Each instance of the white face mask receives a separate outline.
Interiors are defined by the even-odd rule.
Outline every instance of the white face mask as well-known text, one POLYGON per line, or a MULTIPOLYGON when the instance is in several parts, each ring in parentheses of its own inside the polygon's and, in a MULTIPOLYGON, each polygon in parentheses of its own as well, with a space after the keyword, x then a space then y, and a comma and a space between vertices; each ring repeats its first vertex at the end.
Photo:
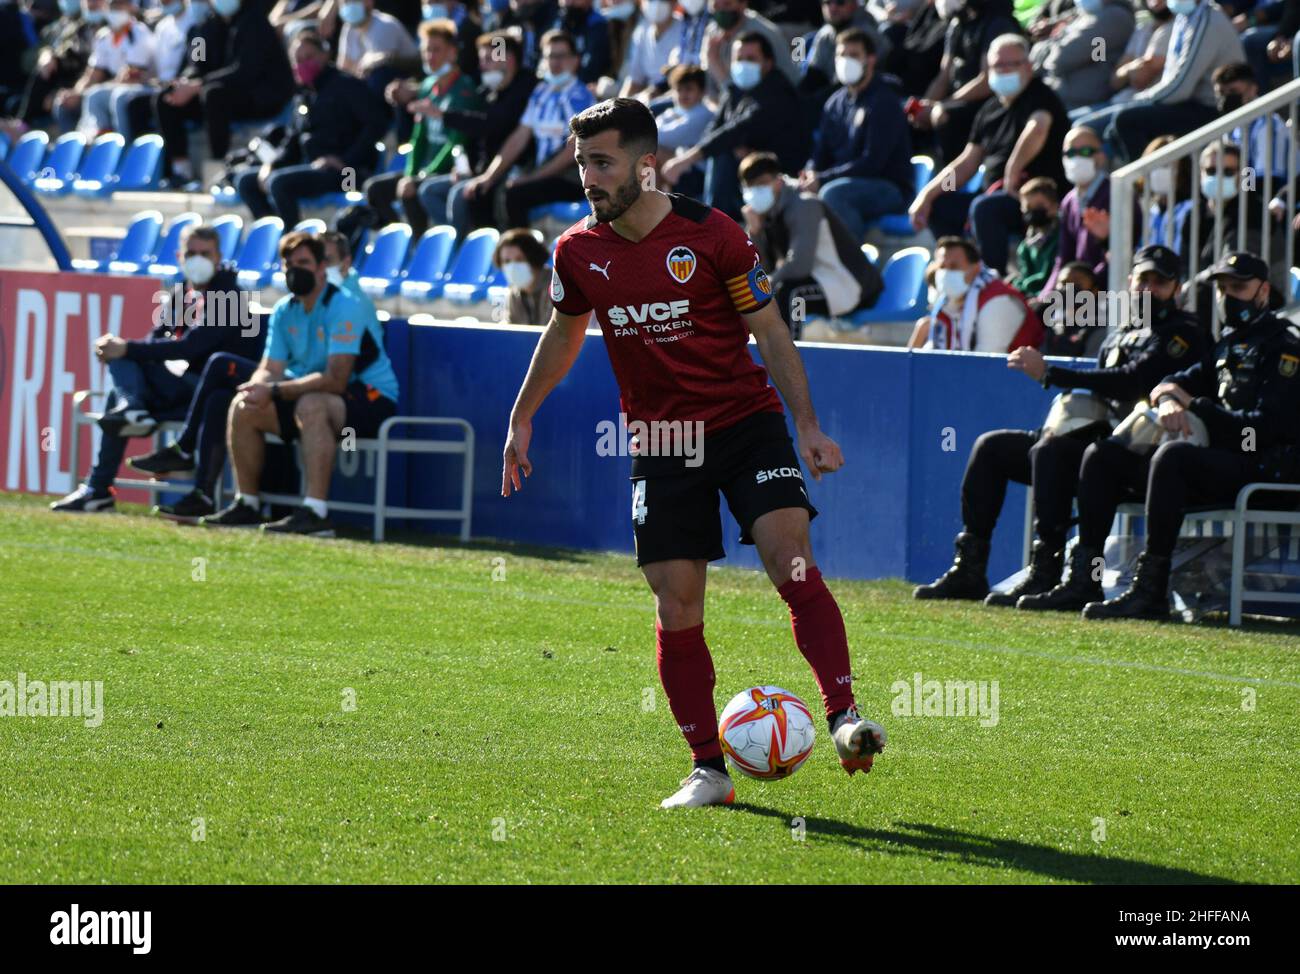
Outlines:
POLYGON ((862 79, 865 73, 865 67, 862 61, 855 58, 837 56, 834 61, 836 78, 841 84, 851 86, 858 84, 862 79))
POLYGON ((953 269, 941 269, 936 272, 936 284, 940 292, 948 299, 955 300, 962 298, 967 292, 970 286, 966 279, 964 271, 953 269))
POLYGON ((501 268, 509 286, 521 289, 527 289, 533 282, 534 275, 531 265, 524 261, 510 261, 502 264, 501 268))
POLYGON ((691 17, 699 15, 703 10, 705 6, 706 0, 680 0, 680 4, 687 15, 691 17))
POLYGON ((1063 165, 1066 178, 1073 184, 1077 186, 1090 184, 1097 174, 1096 163, 1092 158, 1076 157, 1063 157, 1063 165))
POLYGON ((965 0, 936 0, 936 11, 942 19, 947 20, 959 12, 965 5, 965 0))
POLYGON ((1201 177, 1201 191, 1204 197, 1212 203, 1218 198, 1221 185, 1222 198, 1225 202, 1234 198, 1237 194, 1236 174, 1223 176, 1204 174, 1201 177))
POLYGON ((672 16, 672 4, 666 0, 647 0, 643 3, 642 11, 646 19, 653 24, 662 24, 672 16))
POLYGON ((182 270, 185 280, 197 287, 201 287, 211 281, 215 274, 215 264, 208 258, 198 254, 187 256, 182 263, 182 270))
POLYGON ((114 10, 110 10, 108 14, 108 22, 111 28, 115 31, 121 30, 129 24, 132 19, 132 15, 128 11, 114 10))
POLYGON ((483 71, 481 74, 481 80, 485 85, 494 90, 498 90, 504 81, 505 75, 504 71, 495 70, 491 71, 483 71))
POLYGON ((762 214, 768 212, 775 203, 775 191, 771 185, 764 185, 745 188, 742 193, 745 204, 758 213, 762 214))
POLYGON ((1173 190, 1173 177, 1172 170, 1167 167, 1152 169, 1148 178, 1148 184, 1150 191, 1154 194, 1168 196, 1173 190))
POLYGON ((629 19, 636 10, 636 3, 629 0, 626 2, 620 2, 604 8, 600 8, 600 12, 605 19, 611 21, 620 21, 629 19))

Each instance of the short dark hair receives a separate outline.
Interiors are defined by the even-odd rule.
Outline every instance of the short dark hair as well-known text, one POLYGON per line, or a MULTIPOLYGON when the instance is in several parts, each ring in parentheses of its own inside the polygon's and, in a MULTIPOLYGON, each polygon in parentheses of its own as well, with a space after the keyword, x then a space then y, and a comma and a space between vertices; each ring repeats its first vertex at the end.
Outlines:
POLYGON ((1212 74, 1212 83, 1217 86, 1226 86, 1237 82, 1245 81, 1258 86, 1258 79, 1250 64, 1243 62, 1220 65, 1212 74))
POLYGON ((478 37, 475 43, 479 49, 493 48, 500 47, 513 56, 517 64, 523 61, 523 47, 520 38, 513 32, 506 30, 501 30, 483 34, 478 37))
POLYGON ((501 252, 504 247, 511 246, 519 247, 528 263, 535 268, 544 267, 550 255, 546 248, 537 238, 531 229, 524 227, 516 227, 508 230, 501 234, 493 253, 493 265, 501 267, 501 252))
POLYGON ((279 255, 282 260, 288 260, 291 254, 300 248, 305 247, 312 255, 317 264, 325 264, 325 245, 319 237, 303 231, 292 231, 281 238, 278 250, 279 255))
POLYGON ((1054 180, 1049 177, 1041 176, 1032 178, 1021 186, 1019 195, 1024 196, 1032 194, 1041 194, 1059 205, 1060 199, 1059 190, 1054 180))
POLYGON ((936 255, 939 249, 948 248, 959 248, 963 250, 971 263, 981 262, 981 255, 977 246, 971 239, 956 235, 947 235, 938 239, 935 248, 936 255))
POLYGON ((552 29, 544 33, 540 39, 538 46, 539 51, 549 44, 558 41, 565 43, 569 49, 570 54, 576 55, 578 53, 576 41, 572 34, 566 31, 559 29, 552 29))
POLYGON ((667 84, 671 87, 677 87, 692 84, 696 85, 703 89, 707 88, 708 76, 706 71, 694 64, 677 64, 668 70, 666 76, 667 84))
POLYGON ((1091 264, 1084 261, 1078 260, 1066 262, 1062 267, 1058 278, 1068 272, 1076 272, 1085 274, 1090 281, 1093 288, 1097 287, 1099 283, 1097 275, 1091 264))
POLYGON ((576 138, 591 138, 600 133, 611 129, 619 132, 619 146, 633 152, 634 157, 656 153, 658 148, 658 132, 655 118, 646 105, 634 98, 617 97, 592 105, 572 118, 569 125, 570 131, 576 138))
POLYGON ((193 225, 183 230, 179 242, 182 251, 187 245, 190 239, 196 239, 206 241, 213 244, 220 256, 222 251, 220 236, 216 229, 209 225, 193 225))
POLYGON ((878 53, 876 43, 873 37, 860 27, 850 27, 841 31, 835 36, 836 45, 860 45, 868 56, 874 56, 878 53))
POLYGON ((742 182, 746 184, 770 175, 779 175, 782 171, 778 157, 774 153, 761 151, 751 153, 744 158, 738 167, 738 175, 742 182))
POLYGON ((340 260, 347 260, 352 256, 350 241, 346 234, 336 231, 325 231, 318 236, 324 243, 332 244, 339 255, 340 260))
POLYGON ((774 53, 772 45, 767 36, 760 32, 751 30, 739 35, 735 42, 742 46, 746 44, 757 44, 760 48, 765 59, 770 61, 774 59, 774 53))

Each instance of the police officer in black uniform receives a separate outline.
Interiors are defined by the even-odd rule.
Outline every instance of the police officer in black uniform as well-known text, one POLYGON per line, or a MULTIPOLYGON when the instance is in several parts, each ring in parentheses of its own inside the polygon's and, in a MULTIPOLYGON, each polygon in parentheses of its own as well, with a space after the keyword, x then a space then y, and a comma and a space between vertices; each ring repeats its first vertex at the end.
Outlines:
MULTIPOLYGON (((951 568, 933 583, 915 588, 914 597, 921 599, 984 599, 988 605, 1022 605, 1022 599, 1050 591, 1061 579, 1064 551, 1082 459, 1089 444, 1111 432, 1108 424, 1096 423, 1065 435, 1041 435, 1041 431, 1003 430, 981 434, 972 450, 960 489, 964 530, 956 538, 957 555, 951 568), (1032 485, 1038 537, 1033 544, 1028 576, 1007 593, 990 593, 987 575, 990 540, 1004 500, 1007 484, 1010 480, 1032 485)), ((1111 402, 1117 415, 1123 415, 1161 378, 1182 365, 1200 359, 1206 343, 1196 317, 1175 307, 1180 265, 1177 253, 1160 244, 1141 248, 1135 255, 1130 286, 1137 297, 1131 305, 1130 320, 1111 334, 1099 351, 1099 368, 1084 370, 1046 364, 1036 349, 1018 348, 1008 358, 1008 365, 1040 381, 1047 388, 1086 389, 1111 402)))
POLYGON ((1171 432, 1188 432, 1188 413, 1203 421, 1209 440, 1208 447, 1181 440, 1162 443, 1149 458, 1142 457, 1111 440, 1099 441, 1085 453, 1079 488, 1080 536, 1071 564, 1080 580, 1062 584, 1086 619, 1129 618, 1167 620, 1171 558, 1186 508, 1197 504, 1231 504, 1242 487, 1251 482, 1297 482, 1300 474, 1300 328, 1270 310, 1269 265, 1254 254, 1238 251, 1228 253, 1210 272, 1217 286, 1224 335, 1203 359, 1164 380, 1150 392, 1162 425, 1171 432), (1125 487, 1146 491, 1146 546, 1138 559, 1132 587, 1115 599, 1104 600, 1097 573, 1076 570, 1102 556, 1102 547, 1125 487))

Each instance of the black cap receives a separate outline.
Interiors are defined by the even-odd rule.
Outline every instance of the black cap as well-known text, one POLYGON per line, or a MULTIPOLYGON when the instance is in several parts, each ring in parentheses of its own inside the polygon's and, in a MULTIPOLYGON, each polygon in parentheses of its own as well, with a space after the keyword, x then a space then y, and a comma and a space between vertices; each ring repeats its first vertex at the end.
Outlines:
POLYGON ((1177 254, 1168 247, 1158 244, 1141 247, 1134 256, 1133 273, 1139 275, 1150 270, 1167 279, 1177 279, 1180 275, 1180 262, 1177 254))
POLYGON ((1269 280, 1269 265, 1256 255, 1243 251, 1232 251, 1225 254, 1209 271, 1209 276, 1213 279, 1228 277, 1238 280, 1269 280))

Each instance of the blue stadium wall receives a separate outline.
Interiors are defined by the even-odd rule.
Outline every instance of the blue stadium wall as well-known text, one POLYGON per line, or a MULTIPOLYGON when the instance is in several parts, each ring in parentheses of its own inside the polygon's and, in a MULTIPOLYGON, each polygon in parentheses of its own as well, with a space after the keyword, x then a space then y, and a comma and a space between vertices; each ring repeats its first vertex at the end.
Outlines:
MULTIPOLYGON (((1041 387, 1006 367, 1004 357, 961 353, 914 353, 895 349, 807 346, 801 350, 823 429, 841 444, 847 461, 843 470, 807 487, 821 515, 812 525, 814 547, 823 571, 834 577, 931 579, 950 564, 953 537, 960 528, 958 488, 971 445, 980 433, 998 428, 1034 428, 1040 424, 1052 397, 1041 387)), ((518 497, 500 498, 500 455, 510 409, 540 334, 537 330, 505 327, 422 324, 393 319, 388 325, 388 344, 403 388, 402 413, 464 417, 475 429, 473 537, 601 550, 631 551, 629 459, 597 455, 598 424, 618 419, 618 393, 601 337, 590 334, 572 371, 548 399, 535 421, 530 456, 535 471, 518 497)), ((437 457, 394 464, 389 502, 424 507, 453 507, 459 482, 459 459, 437 457)), ((1001 578, 1020 567, 1025 489, 1012 484, 994 546, 990 577, 1001 578)), ((754 552, 741 544, 723 504, 728 564, 759 568, 754 552)), ((364 492, 367 470, 359 467, 353 476, 336 478, 336 497, 364 492)), ((420 528, 449 533, 455 525, 421 522, 420 528)))

